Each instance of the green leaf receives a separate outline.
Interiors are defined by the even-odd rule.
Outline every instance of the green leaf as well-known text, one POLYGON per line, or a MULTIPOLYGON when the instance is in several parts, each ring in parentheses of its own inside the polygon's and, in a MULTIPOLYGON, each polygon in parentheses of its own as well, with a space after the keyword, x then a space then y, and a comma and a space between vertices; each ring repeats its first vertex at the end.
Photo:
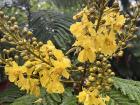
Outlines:
POLYGON ((69 30, 70 26, 73 22, 73 20, 71 16, 62 14, 62 13, 51 10, 45 10, 43 11, 33 12, 31 15, 30 27, 32 31, 36 34, 33 35, 39 39, 37 40, 40 40, 44 42, 49 41, 47 40, 52 40, 54 44, 55 44, 57 48, 62 48, 60 49, 66 50, 70 48, 74 40, 73 36, 72 35, 69 30))
POLYGON ((37 97, 30 95, 25 95, 15 100, 11 105, 77 105, 77 101, 76 96, 75 97, 72 93, 72 89, 70 88, 66 88, 65 92, 62 94, 50 94, 46 93, 44 89, 41 89, 41 96, 39 97, 37 97), (39 103, 35 103, 40 97, 41 99, 43 100, 39 103))
POLYGON ((131 80, 122 79, 118 78, 114 78, 114 87, 122 92, 122 94, 127 96, 132 100, 134 100, 138 102, 139 105, 140 103, 140 99, 139 101, 140 97, 140 82, 131 80))
POLYGON ((33 105, 33 101, 34 103, 37 99, 37 97, 30 95, 27 95, 23 96, 15 100, 15 102, 10 105, 33 105))
POLYGON ((109 94, 110 97, 111 98, 109 103, 107 104, 110 105, 139 105, 136 101, 132 100, 129 99, 129 97, 122 94, 121 91, 114 89, 110 92, 109 92, 108 96, 109 94))
POLYGON ((63 97, 62 104, 60 105, 78 105, 77 102, 76 96, 72 94, 72 89, 71 88, 67 88, 65 91, 64 95, 63 93, 63 97))
POLYGON ((114 79, 114 83, 113 86, 114 86, 112 90, 108 93, 107 93, 110 97, 111 99, 109 103, 109 105, 140 105, 140 99, 139 101, 140 97, 140 82, 136 81, 123 79, 115 77, 112 79, 114 79))
POLYGON ((77 101, 75 96, 70 96, 72 97, 65 97, 63 100, 63 101, 61 105, 77 105, 77 101))
POLYGON ((59 94, 50 94, 50 96, 52 99, 53 100, 60 103, 61 102, 61 98, 59 94))
POLYGON ((14 101, 15 101, 15 99, 24 95, 24 92, 19 90, 19 88, 14 85, 11 85, 10 83, 10 85, 7 90, 6 90, 2 92, 0 92, 0 105, 2 104, 3 105, 8 105, 14 101))
POLYGON ((82 6, 83 3, 85 3, 85 0, 47 0, 49 1, 59 8, 65 8, 63 9, 69 8, 69 10, 71 6, 72 7, 82 6))

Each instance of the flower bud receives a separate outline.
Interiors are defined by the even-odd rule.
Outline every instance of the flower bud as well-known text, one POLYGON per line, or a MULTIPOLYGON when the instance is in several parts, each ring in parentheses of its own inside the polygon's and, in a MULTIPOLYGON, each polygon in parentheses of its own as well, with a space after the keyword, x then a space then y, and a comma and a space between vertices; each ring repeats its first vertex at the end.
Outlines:
POLYGON ((26 62, 28 60, 28 56, 24 56, 23 58, 26 62))
POLYGON ((110 86, 105 86, 106 91, 110 91, 111 87, 110 89, 110 86))
POLYGON ((33 65, 31 64, 27 64, 26 67, 29 68, 33 67, 33 65))
POLYGON ((16 55, 13 57, 17 60, 20 58, 18 57, 20 56, 16 55))
POLYGON ((88 80, 92 82, 96 80, 95 77, 90 76, 89 75, 88 80))
POLYGON ((26 55, 27 54, 23 52, 19 54, 22 56, 22 57, 26 55))
POLYGON ((13 23, 14 21, 15 23, 16 19, 15 17, 11 17, 10 19, 13 23))
POLYGON ((100 53, 99 58, 103 59, 101 58, 105 57, 101 54, 100 53))
POLYGON ((13 26, 14 30, 18 30, 19 26, 18 28, 18 25, 15 25, 13 26))
POLYGON ((3 52, 6 53, 7 51, 7 49, 3 49, 3 52))
POLYGON ((101 90, 102 88, 100 84, 99 86, 98 84, 97 89, 101 90))
POLYGON ((32 41, 36 41, 38 40, 34 37, 33 36, 32 41))
POLYGON ((8 39, 10 41, 14 40, 13 39, 13 38, 9 36, 8 39))
POLYGON ((10 21, 7 22, 9 26, 10 25, 13 23, 10 21))
POLYGON ((115 73, 113 72, 112 71, 110 75, 112 76, 115 76, 115 73))
POLYGON ((95 63, 99 66, 102 64, 100 63, 102 62, 98 61, 95 63))
POLYGON ((123 55, 123 51, 120 51, 118 54, 119 57, 122 57, 123 55))
POLYGON ((35 41, 33 41, 33 45, 36 46, 37 44, 37 42, 35 41))
POLYGON ((137 37, 137 35, 132 36, 136 39, 137 37))
POLYGON ((4 12, 2 11, 0 11, 0 17, 3 17, 4 16, 4 12))
POLYGON ((38 45, 41 46, 44 44, 41 42, 39 42, 38 45))
POLYGON ((45 58, 46 56, 47 55, 43 53, 42 52, 41 57, 45 58))
POLYGON ((10 52, 16 51, 15 50, 15 48, 10 48, 10 52))
POLYGON ((5 41, 6 43, 6 39, 5 38, 1 38, 0 42, 4 43, 5 41))
POLYGON ((86 82, 86 86, 90 86, 91 82, 87 81, 86 82))
POLYGON ((110 68, 111 66, 111 64, 107 64, 107 67, 110 68))
MULTIPOLYGON (((29 30, 27 34, 29 35, 27 36, 32 36, 34 34, 30 31, 29 30)), ((32 40, 35 41, 36 41, 35 37, 33 37, 32 40)))
POLYGON ((10 31, 13 32, 15 31, 14 27, 10 27, 10 31))
POLYGON ((19 41, 19 45, 23 45, 25 43, 23 41, 19 41))
POLYGON ((109 83, 113 83, 113 79, 112 78, 108 78, 107 81, 109 83))
POLYGON ((108 68, 107 73, 111 73, 112 71, 113 70, 109 69, 108 68))
POLYGON ((98 75, 99 78, 102 78, 103 76, 100 72, 98 75))

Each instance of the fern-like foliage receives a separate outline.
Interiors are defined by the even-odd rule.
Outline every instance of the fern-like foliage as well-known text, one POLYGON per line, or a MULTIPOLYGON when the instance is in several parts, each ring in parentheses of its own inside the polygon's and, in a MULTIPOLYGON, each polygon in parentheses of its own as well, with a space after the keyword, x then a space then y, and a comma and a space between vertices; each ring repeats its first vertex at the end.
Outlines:
POLYGON ((84 4, 86 0, 47 0, 52 3, 59 8, 70 8, 71 7, 82 6, 82 4, 84 4))
POLYGON ((71 17, 61 14, 61 13, 50 10, 43 10, 45 11, 34 12, 31 14, 31 18, 30 25, 31 28, 35 34, 35 38, 36 37, 40 40, 44 42, 46 42, 46 41, 51 39, 56 45, 58 47, 64 49, 62 50, 66 50, 70 48, 72 44, 74 39, 69 30, 70 25, 74 22, 73 21, 71 17))
POLYGON ((30 95, 25 95, 15 100, 11 105, 77 105, 76 95, 75 97, 72 93, 72 89, 68 88, 67 88, 64 93, 65 94, 47 94, 44 89, 42 89, 41 96, 42 97, 37 97, 30 95), (37 101, 37 100, 41 99, 42 99, 41 101, 37 101))
POLYGON ((8 105, 13 102, 16 101, 14 100, 24 95, 24 92, 19 90, 19 88, 14 85, 12 85, 8 84, 10 85, 5 91, 1 92, 0 93, 0 105, 8 105))
POLYGON ((111 98, 109 103, 107 104, 110 105, 138 105, 138 103, 136 101, 132 100, 129 99, 129 97, 122 94, 121 91, 114 89, 110 91, 108 95, 111 97, 109 98, 111 98))
POLYGON ((111 90, 108 95, 111 97, 111 101, 110 101, 109 105, 140 105, 140 82, 131 80, 127 80, 119 78, 115 78, 117 77, 113 78, 114 80, 114 89, 111 90))

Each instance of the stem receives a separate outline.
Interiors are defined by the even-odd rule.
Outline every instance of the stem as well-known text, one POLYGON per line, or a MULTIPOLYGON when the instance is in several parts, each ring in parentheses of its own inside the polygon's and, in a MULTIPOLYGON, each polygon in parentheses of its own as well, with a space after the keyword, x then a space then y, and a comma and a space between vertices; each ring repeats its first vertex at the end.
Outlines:
POLYGON ((99 13, 99 17, 96 28, 96 30, 95 28, 96 32, 98 31, 100 24, 104 11, 105 8, 108 3, 108 0, 106 3, 105 0, 101 0, 101 3, 99 3, 103 5, 100 6, 99 13))
POLYGON ((27 50, 37 58, 44 62, 45 63, 49 65, 50 65, 50 63, 46 61, 39 56, 37 55, 28 48, 26 46, 26 50, 27 50))
POLYGON ((81 91, 83 86, 84 86, 84 82, 86 77, 87 67, 87 61, 84 65, 84 70, 81 80, 81 91))
POLYGON ((80 81, 76 81, 68 80, 61 80, 61 82, 68 83, 80 83, 80 81))
POLYGON ((31 15, 31 11, 30 7, 31 9, 30 1, 31 0, 27 1, 27 5, 26 9, 28 14, 27 13, 28 22, 28 26, 30 29, 30 25, 31 15))

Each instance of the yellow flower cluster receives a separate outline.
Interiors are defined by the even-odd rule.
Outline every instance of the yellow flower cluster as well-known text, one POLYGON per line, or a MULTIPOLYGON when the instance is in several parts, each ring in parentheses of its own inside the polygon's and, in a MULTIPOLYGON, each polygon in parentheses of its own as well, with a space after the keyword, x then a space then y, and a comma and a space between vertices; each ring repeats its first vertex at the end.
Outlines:
POLYGON ((99 96, 99 92, 96 88, 94 91, 90 91, 85 89, 81 92, 80 91, 78 98, 79 98, 79 102, 84 103, 84 105, 106 105, 105 102, 109 102, 110 98, 107 96, 104 98, 103 98, 99 96))
MULTIPOLYGON (((134 38, 132 35, 134 31, 133 24, 128 27, 128 25, 124 25, 126 20, 123 15, 121 15, 117 9, 110 8, 106 7, 106 3, 107 5, 109 1, 103 0, 101 4, 94 4, 89 5, 83 9, 83 10, 73 17, 74 20, 77 20, 77 22, 71 25, 70 30, 73 35, 76 39, 75 43, 73 45, 74 47, 67 52, 70 52, 76 49, 76 53, 78 53, 78 62, 71 67, 71 61, 65 56, 61 50, 55 48, 55 47, 51 41, 47 41, 47 44, 43 44, 43 42, 38 42, 31 31, 30 31, 25 27, 22 31, 18 25, 15 17, 10 17, 10 18, 0 11, 0 29, 4 34, 3 38, 0 39, 1 43, 5 42, 15 46, 8 49, 3 49, 3 51, 0 55, 0 63, 5 65, 5 72, 11 82, 18 86, 21 90, 25 90, 29 93, 38 96, 40 95, 40 88, 45 88, 48 93, 63 93, 64 89, 63 82, 71 83, 73 84, 68 86, 76 87, 76 91, 75 94, 79 92, 78 98, 79 102, 85 105, 105 105, 110 100, 109 96, 102 95, 102 93, 106 91, 110 91, 113 84, 112 77, 116 76, 112 70, 111 65, 109 59, 113 56, 122 56, 123 52, 122 50, 127 47, 126 42, 134 38), (21 66, 18 61, 21 57, 24 61, 24 62, 21 66), (10 57, 11 52, 15 54, 15 57, 10 57), (74 72, 79 72, 75 75, 79 78, 75 78, 74 72), (123 28, 129 31, 129 32, 122 31, 123 28), (66 81, 67 78, 70 81, 66 81), (69 68, 70 74, 68 71, 69 68)), ((134 22, 135 20, 131 21, 134 22)))
POLYGON ((99 19, 93 18, 91 20, 91 14, 90 9, 89 9, 86 7, 79 13, 72 18, 77 19, 81 21, 79 21, 72 25, 71 24, 70 30, 76 39, 75 43, 72 46, 81 47, 81 51, 80 51, 78 56, 78 60, 83 63, 85 62, 89 62, 93 64, 94 66, 92 71, 90 70, 88 81, 86 83, 86 89, 83 89, 83 91, 79 93, 78 99, 79 97, 79 102, 84 104, 85 105, 106 105, 106 101, 107 103, 109 101, 109 97, 103 98, 100 95, 100 90, 102 84, 106 84, 104 81, 107 79, 109 83, 108 86, 106 85, 106 88, 109 89, 109 84, 112 83, 112 80, 109 75, 110 72, 112 76, 113 75, 115 74, 109 69, 108 68, 107 56, 112 57, 114 53, 118 50, 120 46, 119 47, 117 35, 118 33, 120 34, 122 30, 121 30, 125 22, 125 20, 124 16, 119 13, 119 11, 116 11, 111 8, 105 8, 102 15, 97 18, 99 19), (90 91, 90 88, 95 88, 91 90, 93 91, 90 91), (100 56, 100 61, 99 58, 99 54, 100 56), (98 83, 98 84, 95 83, 99 82, 98 83), (98 60, 97 58, 98 55, 98 60), (95 71, 95 76, 94 74, 95 71), (95 80, 96 77, 96 82, 95 80))
POLYGON ((89 17, 90 11, 86 8, 84 8, 82 12, 78 13, 78 15, 74 16, 74 19, 79 18, 77 19, 81 18, 81 21, 79 22, 74 23, 76 24, 71 25, 70 30, 72 34, 76 37, 76 41, 73 46, 78 46, 82 48, 82 50, 79 54, 78 56, 78 60, 81 62, 85 62, 87 61, 94 62, 96 58, 96 52, 100 52, 104 54, 104 55, 108 55, 111 56, 117 50, 118 46, 116 40, 116 33, 121 31, 122 26, 124 25, 125 19, 123 15, 120 15, 120 13, 115 11, 112 11, 114 10, 110 8, 106 8, 104 11, 104 13, 100 21, 100 24, 98 24, 99 20, 95 20, 94 22, 90 20, 90 15, 89 17), (97 30, 98 25, 100 25, 100 26, 97 30))
POLYGON ((47 92, 50 93, 63 93, 64 91, 64 87, 62 83, 61 82, 61 77, 63 77, 67 79, 69 78, 69 74, 66 69, 71 66, 71 64, 70 60, 66 57, 64 55, 62 51, 55 48, 55 47, 51 41, 48 41, 46 45, 45 43, 36 54, 40 54, 44 55, 44 58, 45 62, 43 62, 39 59, 34 59, 33 61, 29 59, 29 60, 25 62, 22 66, 19 66, 15 61, 7 63, 5 67, 5 71, 6 73, 9 77, 10 82, 14 82, 17 86, 21 88, 21 90, 27 90, 27 92, 31 94, 36 94, 34 95, 39 96, 40 94, 40 86, 46 88, 47 92))

